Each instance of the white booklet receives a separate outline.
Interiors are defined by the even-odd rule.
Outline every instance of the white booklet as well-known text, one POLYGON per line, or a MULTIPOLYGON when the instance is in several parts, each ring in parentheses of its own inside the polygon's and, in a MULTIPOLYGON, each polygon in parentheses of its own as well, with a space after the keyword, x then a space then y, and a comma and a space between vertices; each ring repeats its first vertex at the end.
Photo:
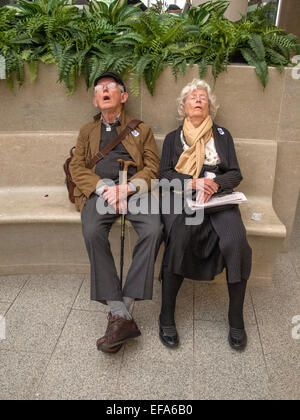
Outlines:
POLYGON ((233 193, 222 196, 217 197, 213 197, 206 203, 200 203, 196 201, 189 199, 187 199, 187 203, 189 207, 193 210, 198 210, 203 208, 207 208, 219 206, 229 204, 240 204, 246 201, 247 201, 247 199, 245 195, 241 192, 233 192, 233 193))

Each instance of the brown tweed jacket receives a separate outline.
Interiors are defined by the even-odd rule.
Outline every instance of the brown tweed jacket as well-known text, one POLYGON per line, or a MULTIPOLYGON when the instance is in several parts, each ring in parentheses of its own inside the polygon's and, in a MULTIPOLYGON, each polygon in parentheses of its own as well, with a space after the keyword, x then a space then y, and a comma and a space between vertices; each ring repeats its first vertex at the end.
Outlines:
MULTIPOLYGON (((87 198, 102 184, 102 180, 95 172, 95 167, 91 169, 86 168, 92 158, 99 150, 101 139, 101 126, 100 113, 94 117, 94 121, 87 124, 82 127, 79 134, 74 155, 70 165, 70 170, 72 178, 76 186, 74 193, 76 210, 81 211, 87 198)), ((156 179, 158 176, 159 156, 155 140, 151 128, 142 122, 137 128, 138 135, 134 136, 131 132, 123 141, 123 144, 137 165, 137 173, 129 180, 138 187, 140 193, 150 191, 151 183, 151 179, 156 179), (144 180, 147 185, 147 189, 140 187, 138 180, 144 180)), ((133 118, 127 115, 123 109, 119 119, 121 124, 117 129, 118 135, 133 118)))

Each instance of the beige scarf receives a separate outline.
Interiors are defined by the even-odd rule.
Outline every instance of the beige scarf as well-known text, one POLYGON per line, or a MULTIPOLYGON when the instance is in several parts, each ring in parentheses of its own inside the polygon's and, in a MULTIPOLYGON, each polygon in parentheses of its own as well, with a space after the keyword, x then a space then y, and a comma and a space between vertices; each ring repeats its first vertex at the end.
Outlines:
POLYGON ((186 141, 190 148, 182 153, 175 168, 177 172, 190 175, 194 178, 198 178, 202 169, 205 157, 205 145, 210 139, 212 135, 212 131, 213 121, 209 115, 202 123, 199 127, 195 128, 191 122, 187 121, 187 119, 184 120, 183 131, 186 141))

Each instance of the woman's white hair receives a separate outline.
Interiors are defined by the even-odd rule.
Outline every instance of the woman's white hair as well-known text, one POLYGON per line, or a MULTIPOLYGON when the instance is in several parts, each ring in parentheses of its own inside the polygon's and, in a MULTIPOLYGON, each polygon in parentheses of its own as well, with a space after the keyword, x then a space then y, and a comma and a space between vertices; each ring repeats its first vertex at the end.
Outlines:
POLYGON ((192 82, 188 83, 182 90, 180 95, 177 100, 178 104, 178 113, 181 118, 185 118, 185 104, 187 96, 192 92, 199 89, 205 90, 208 96, 209 104, 209 108, 210 116, 214 119, 217 113, 218 107, 219 107, 216 102, 216 97, 212 92, 211 88, 209 84, 203 80, 197 79, 193 79, 192 82))

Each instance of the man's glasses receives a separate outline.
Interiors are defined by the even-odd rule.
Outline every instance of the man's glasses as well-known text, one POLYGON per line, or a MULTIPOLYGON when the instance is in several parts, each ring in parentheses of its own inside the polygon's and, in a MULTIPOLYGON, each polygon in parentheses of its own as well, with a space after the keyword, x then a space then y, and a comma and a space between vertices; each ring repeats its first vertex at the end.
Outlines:
POLYGON ((99 84, 95 86, 95 92, 100 91, 102 91, 105 87, 109 89, 115 89, 117 87, 117 83, 115 82, 110 82, 106 84, 99 84))

